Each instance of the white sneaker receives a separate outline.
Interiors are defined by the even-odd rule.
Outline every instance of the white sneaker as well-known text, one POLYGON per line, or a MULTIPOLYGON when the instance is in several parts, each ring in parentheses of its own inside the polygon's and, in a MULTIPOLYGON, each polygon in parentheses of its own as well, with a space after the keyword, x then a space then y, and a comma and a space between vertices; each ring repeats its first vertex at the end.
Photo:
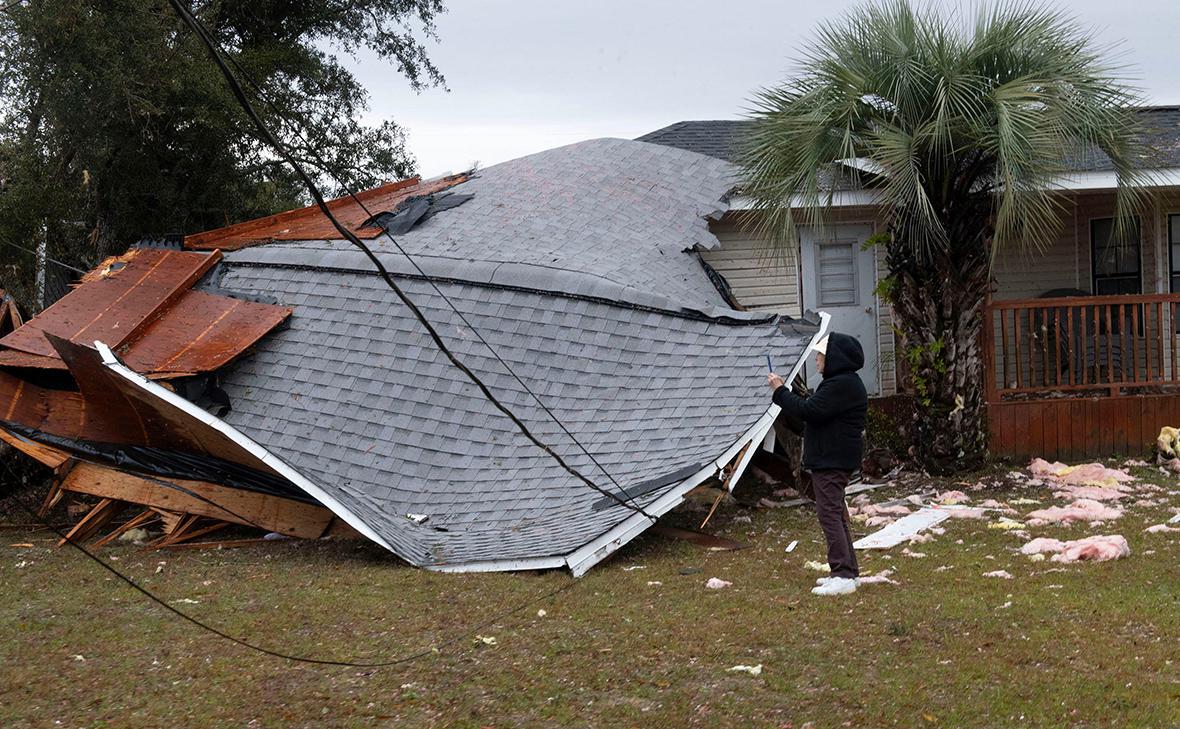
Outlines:
MULTIPOLYGON (((817 579, 815 583, 817 586, 826 584, 834 578, 830 576, 826 576, 817 579)), ((854 578, 857 587, 859 588, 860 584, 860 580, 858 576, 858 578, 854 578)))
POLYGON ((857 588, 857 582, 854 578, 832 577, 823 584, 812 589, 812 594, 823 596, 849 594, 855 592, 857 588))

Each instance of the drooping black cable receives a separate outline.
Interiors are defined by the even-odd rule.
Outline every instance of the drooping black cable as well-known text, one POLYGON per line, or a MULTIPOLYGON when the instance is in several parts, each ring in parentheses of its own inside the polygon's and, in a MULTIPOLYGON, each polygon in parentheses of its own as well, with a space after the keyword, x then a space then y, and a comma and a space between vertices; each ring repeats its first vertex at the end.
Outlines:
MULTIPOLYGON (((15 494, 11 498, 34 519, 89 559, 160 607, 203 630, 242 647, 273 657, 304 663, 332 666, 370 668, 389 667, 414 661, 456 644, 475 635, 477 631, 497 623, 539 602, 553 598, 580 583, 572 577, 563 585, 516 606, 474 626, 468 630, 429 648, 396 659, 373 662, 326 659, 295 655, 267 648, 233 636, 198 619, 173 606, 147 589, 71 538, 66 533, 43 517, 21 497, 15 494)), ((7 460, 1 459, 13 479, 19 479, 7 460)))
MULTIPOLYGON (((89 272, 61 261, 45 256, 46 261, 70 270, 77 273, 84 275, 89 272)), ((0 238, 0 243, 27 252, 36 256, 40 255, 38 251, 18 244, 4 238, 0 238)))
POLYGON ((616 493, 600 486, 565 461, 559 454, 533 434, 526 424, 498 399, 486 384, 451 351, 434 327, 419 308, 396 283, 378 256, 351 231, 341 224, 328 207, 318 187, 284 144, 275 137, 247 99, 243 89, 217 49, 216 43, 208 34, 204 27, 179 0, 169 1, 184 23, 197 35, 226 80, 234 97, 254 124, 262 138, 288 162, 309 191, 318 207, 342 236, 365 254, 375 267, 384 281, 421 324, 437 347, 481 392, 488 401, 508 418, 529 441, 546 453, 566 471, 589 487, 623 506, 639 513, 654 523, 658 519, 636 504, 630 503, 616 493))
MULTIPOLYGON (((433 277, 427 275, 412 256, 404 248, 392 234, 385 232, 386 236, 399 252, 431 287, 493 356, 565 434, 632 504, 638 506, 634 497, 626 492, 618 481, 594 455, 565 425, 563 421, 548 407, 540 397, 499 354, 467 317, 441 289, 433 277)), ((341 176, 337 174, 312 145, 309 139, 300 132, 298 119, 292 125, 292 129, 301 140, 319 168, 331 176, 341 188, 370 218, 375 216, 341 176)), ((269 98, 264 88, 233 56, 218 47, 219 53, 227 60, 255 91, 258 96, 280 120, 284 120, 284 113, 273 100, 269 98)), ((195 22, 202 27, 205 36, 217 44, 199 18, 194 17, 195 22)))

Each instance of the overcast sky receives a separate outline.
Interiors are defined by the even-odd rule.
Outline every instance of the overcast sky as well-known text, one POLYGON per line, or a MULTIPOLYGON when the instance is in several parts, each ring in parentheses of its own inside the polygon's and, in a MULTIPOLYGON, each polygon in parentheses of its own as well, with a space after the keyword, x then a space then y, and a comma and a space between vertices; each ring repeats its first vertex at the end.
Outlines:
MULTIPOLYGON (((631 138, 679 120, 738 118, 753 90, 782 80, 816 23, 838 16, 857 3, 844 0, 774 2, 749 0, 447 0, 448 11, 438 22, 440 41, 427 43, 433 59, 446 76, 450 93, 435 88, 416 95, 393 69, 373 59, 361 59, 355 69, 372 96, 372 119, 392 118, 407 128, 410 148, 425 176, 466 169, 476 160, 483 166, 579 140, 605 136, 631 138)), ((1123 60, 1137 67, 1139 82, 1154 104, 1180 104, 1180 64, 1177 57, 1180 4, 1174 0, 1071 0, 1068 8, 1104 42, 1123 41, 1123 60)))

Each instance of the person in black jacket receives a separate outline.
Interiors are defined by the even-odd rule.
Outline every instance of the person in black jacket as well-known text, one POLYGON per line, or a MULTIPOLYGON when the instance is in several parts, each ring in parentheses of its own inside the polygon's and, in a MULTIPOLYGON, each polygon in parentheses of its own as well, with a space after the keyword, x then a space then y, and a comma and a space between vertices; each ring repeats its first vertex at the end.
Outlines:
POLYGON ((819 595, 847 594, 856 590, 859 571, 845 513, 845 490, 853 471, 859 469, 863 455, 863 436, 867 406, 867 392, 857 372, 864 364, 863 350, 857 339, 845 334, 831 333, 817 344, 816 365, 823 379, 813 394, 806 398, 796 395, 776 373, 768 374, 768 382, 773 389, 773 401, 787 414, 804 422, 803 445, 803 468, 811 474, 819 523, 827 541, 831 577, 821 579, 812 592, 819 595))

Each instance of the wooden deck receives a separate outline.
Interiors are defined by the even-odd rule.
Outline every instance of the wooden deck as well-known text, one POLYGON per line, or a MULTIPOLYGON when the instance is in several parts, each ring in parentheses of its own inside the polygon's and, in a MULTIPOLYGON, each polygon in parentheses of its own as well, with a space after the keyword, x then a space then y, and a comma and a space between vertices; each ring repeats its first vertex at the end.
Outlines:
POLYGON ((1162 426, 1180 424, 1180 294, 1056 298, 990 302, 987 307, 985 336, 987 404, 991 454, 1023 460, 1036 456, 1067 461, 1115 455, 1148 455, 1162 426))

